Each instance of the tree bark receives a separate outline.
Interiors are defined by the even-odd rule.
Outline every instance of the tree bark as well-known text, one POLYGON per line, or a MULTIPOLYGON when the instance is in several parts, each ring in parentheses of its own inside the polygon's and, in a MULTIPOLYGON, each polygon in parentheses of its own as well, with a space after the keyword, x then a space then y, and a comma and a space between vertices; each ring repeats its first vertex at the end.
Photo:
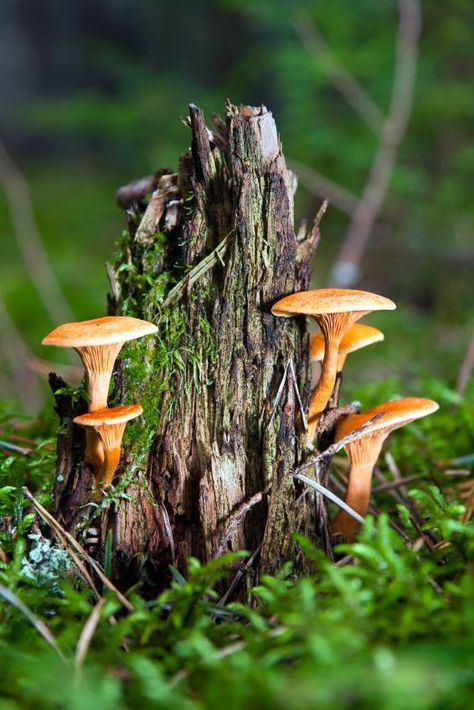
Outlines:
POLYGON ((94 552, 101 560, 106 543, 112 546, 114 580, 124 588, 141 577, 153 590, 165 584, 169 563, 183 570, 190 554, 205 562, 230 550, 260 550, 256 572, 273 572, 285 559, 297 559, 292 534, 297 531, 309 534, 314 527, 314 503, 309 495, 300 497, 291 473, 302 460, 302 424, 290 360, 306 407, 309 389, 305 320, 273 318, 270 305, 283 295, 308 288, 309 264, 319 236, 316 228, 295 235, 293 217, 294 176, 286 167, 274 120, 266 108, 228 106, 224 120, 215 116, 212 133, 206 126, 201 109, 190 106, 191 149, 181 157, 178 174, 157 173, 155 193, 136 197, 127 211, 128 225, 115 266, 107 265, 111 288, 108 312, 119 315, 132 315, 154 321, 159 327, 158 335, 130 343, 123 351, 115 372, 115 388, 108 405, 140 401, 145 411, 142 423, 128 425, 115 491, 97 509, 89 505, 92 475, 83 461, 83 434, 69 423, 72 415, 86 407, 80 400, 62 402, 63 432, 58 443, 58 472, 54 500, 55 515, 70 530, 83 537, 90 526, 100 528, 100 541, 94 552))

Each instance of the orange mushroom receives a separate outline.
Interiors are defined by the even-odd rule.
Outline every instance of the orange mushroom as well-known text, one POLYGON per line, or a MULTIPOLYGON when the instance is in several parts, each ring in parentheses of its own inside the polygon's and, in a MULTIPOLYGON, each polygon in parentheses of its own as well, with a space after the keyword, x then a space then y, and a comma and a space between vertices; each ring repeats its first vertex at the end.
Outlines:
MULTIPOLYGON (((347 355, 358 350, 370 345, 384 340, 384 334, 378 328, 361 323, 357 323, 353 325, 342 339, 340 344, 338 353, 337 372, 342 372, 347 355)), ((321 331, 312 335, 310 339, 310 359, 318 363, 324 359, 325 347, 325 340, 321 331)))
POLYGON ((317 322, 324 337, 325 349, 320 380, 311 396, 308 414, 307 446, 311 446, 314 438, 319 417, 324 410, 332 394, 338 369, 338 354, 341 341, 352 325, 365 315, 376 310, 392 310, 397 307, 390 299, 368 292, 344 289, 320 289, 296 293, 285 297, 273 305, 272 312, 275 316, 289 317, 299 315, 310 316, 317 322))
MULTIPOLYGON (((60 347, 74 348, 80 356, 86 371, 89 405, 89 411, 93 412, 107 407, 108 391, 115 361, 124 343, 158 331, 156 324, 131 317, 110 316, 84 321, 64 324, 56 328, 43 339, 42 344, 60 347)), ((96 469, 100 468, 103 460, 103 454, 99 439, 93 432, 87 431, 85 459, 96 469)))
MULTIPOLYGON (((345 445, 351 464, 345 502, 354 510, 362 516, 366 515, 370 497, 372 473, 384 442, 391 432, 417 419, 428 415, 438 410, 439 406, 434 400, 420 398, 404 398, 379 405, 363 413, 349 416, 343 419, 339 424, 336 431, 336 442, 351 434, 378 415, 382 415, 361 431, 359 436, 345 445)), ((340 509, 331 524, 331 532, 342 534, 348 542, 352 542, 359 527, 358 522, 340 509)))
POLYGON ((107 409, 102 409, 75 417, 73 422, 89 430, 93 430, 99 437, 103 448, 104 458, 101 466, 95 473, 96 486, 106 487, 111 484, 121 458, 121 443, 127 422, 141 415, 143 411, 142 406, 134 404, 107 409))

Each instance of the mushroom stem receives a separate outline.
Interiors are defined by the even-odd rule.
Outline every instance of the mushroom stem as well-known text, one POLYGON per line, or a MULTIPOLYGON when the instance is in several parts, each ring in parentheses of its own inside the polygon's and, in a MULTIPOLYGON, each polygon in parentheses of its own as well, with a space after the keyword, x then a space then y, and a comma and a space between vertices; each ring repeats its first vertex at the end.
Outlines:
MULTIPOLYGON (((373 471, 383 444, 389 432, 382 432, 377 436, 367 437, 367 439, 347 445, 347 449, 351 462, 348 484, 345 499, 347 504, 363 517, 367 514, 371 491, 371 484, 373 471)), ((341 533, 348 542, 353 542, 360 525, 355 519, 340 509, 331 524, 331 534, 341 533)))
POLYGON ((100 485, 102 487, 108 487, 112 482, 116 471, 120 462, 121 456, 121 446, 120 446, 109 449, 105 449, 105 454, 103 464, 98 473, 96 480, 96 485, 100 485))
POLYGON ((321 375, 318 383, 311 395, 309 405, 307 421, 308 421, 307 444, 312 444, 314 438, 319 417, 330 398, 335 384, 337 373, 339 340, 330 339, 326 341, 325 355, 322 364, 321 375))
POLYGON ((95 477, 97 475, 104 462, 104 450, 99 436, 93 429, 86 429, 86 436, 85 459, 93 468, 95 477))
MULTIPOLYGON (((86 372, 88 398, 89 402, 89 411, 93 412, 107 407, 108 393, 114 363, 122 347, 122 342, 106 346, 100 346, 77 347, 76 349, 83 362, 86 372)), ((94 474, 96 478, 100 475, 100 469, 104 461, 104 450, 99 436, 94 430, 87 430, 86 435, 86 442, 85 459, 94 469, 94 474)))
MULTIPOLYGON (((345 500, 345 502, 364 518, 367 512, 370 498, 373 467, 372 463, 364 464, 352 464, 349 473, 349 480, 345 500)), ((342 534, 347 542, 353 542, 356 534, 359 530, 360 524, 346 512, 340 509, 331 523, 331 532, 333 535, 337 533, 342 534)))
POLYGON ((75 347, 84 365, 87 375, 87 384, 89 403, 89 411, 96 411, 107 407, 108 392, 113 369, 116 359, 124 343, 120 342, 107 345, 95 346, 87 346, 75 347))
POLYGON ((88 371, 87 376, 87 387, 89 403, 89 411, 96 411, 107 407, 108 393, 111 377, 111 371, 105 372, 100 372, 88 371))
POLYGON ((308 430, 306 436, 306 447, 311 447, 315 437, 318 420, 321 414, 330 400, 334 387, 338 370, 340 344, 344 336, 355 322, 367 314, 367 311, 350 311, 334 314, 318 314, 315 318, 324 337, 325 345, 321 376, 317 386, 311 396, 308 414, 308 430))

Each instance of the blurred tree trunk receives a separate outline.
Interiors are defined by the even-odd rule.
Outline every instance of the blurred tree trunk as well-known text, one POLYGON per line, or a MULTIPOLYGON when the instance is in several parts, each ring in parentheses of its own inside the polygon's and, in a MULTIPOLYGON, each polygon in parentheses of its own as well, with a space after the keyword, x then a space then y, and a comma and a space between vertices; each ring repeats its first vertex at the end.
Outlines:
POLYGON ((129 426, 114 499, 104 501, 99 511, 88 506, 92 476, 82 461, 83 434, 70 424, 70 417, 84 406, 60 394, 56 400, 65 424, 59 443, 59 476, 55 491, 55 514, 76 535, 84 535, 91 524, 100 530, 95 555, 102 560, 107 539, 111 545, 115 581, 124 588, 143 576, 155 588, 164 582, 170 562, 183 570, 190 554, 204 561, 231 550, 257 551, 255 570, 273 572, 285 559, 297 559, 292 534, 313 529, 311 495, 300 497, 291 473, 302 460, 301 428, 296 391, 288 362, 293 364, 306 403, 308 391, 305 321, 272 317, 270 305, 282 295, 307 288, 310 262, 318 238, 317 229, 295 235, 293 220, 294 177, 286 167, 272 114, 264 108, 226 106, 226 119, 215 118, 212 132, 206 127, 201 109, 190 106, 191 149, 181 158, 178 174, 158 173, 153 179, 121 190, 119 200, 126 206, 129 230, 123 239, 116 264, 108 269, 111 286, 109 312, 138 316, 158 323, 159 335, 132 342, 123 351, 110 404, 137 401, 144 406, 144 422, 129 426))

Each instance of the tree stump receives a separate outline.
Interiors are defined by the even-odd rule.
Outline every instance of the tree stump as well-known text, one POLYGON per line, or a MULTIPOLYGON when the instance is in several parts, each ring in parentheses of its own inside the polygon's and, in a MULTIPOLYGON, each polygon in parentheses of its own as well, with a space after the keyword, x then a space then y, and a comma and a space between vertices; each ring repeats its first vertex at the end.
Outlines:
POLYGON ((115 266, 107 265, 110 282, 109 313, 140 317, 157 323, 159 333, 124 346, 115 374, 115 387, 108 406, 139 401, 144 409, 143 421, 128 425, 122 461, 113 491, 97 508, 90 504, 91 472, 83 461, 83 432, 71 423, 71 416, 85 409, 85 402, 59 394, 56 406, 64 422, 58 444, 58 479, 55 486, 54 511, 61 524, 83 540, 89 526, 98 527, 99 541, 93 552, 99 560, 111 554, 114 581, 124 589, 140 578, 155 591, 166 582, 170 563, 183 570, 190 554, 205 562, 225 552, 244 549, 255 552, 255 573, 272 572, 287 559, 297 560, 292 533, 314 531, 314 503, 310 494, 302 497, 291 473, 302 462, 302 422, 293 372, 306 407, 309 391, 305 319, 284 319, 271 316, 271 305, 283 295, 308 288, 310 262, 319 237, 317 227, 295 233, 293 207, 296 179, 286 167, 274 119, 268 109, 227 105, 225 119, 214 117, 212 131, 207 128, 201 109, 190 106, 191 147, 181 158, 177 175, 166 171, 120 191, 120 203, 127 208, 128 232, 123 236, 115 266))

